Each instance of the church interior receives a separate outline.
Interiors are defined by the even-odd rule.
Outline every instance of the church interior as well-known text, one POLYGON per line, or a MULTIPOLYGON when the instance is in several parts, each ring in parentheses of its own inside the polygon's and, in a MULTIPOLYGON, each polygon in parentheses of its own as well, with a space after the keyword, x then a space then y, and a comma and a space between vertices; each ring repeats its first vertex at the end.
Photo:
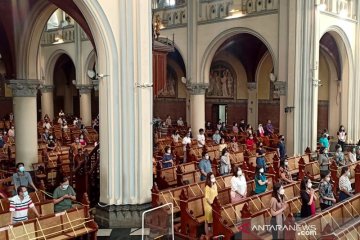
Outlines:
POLYGON ((360 4, 357 0, 84 0, 0 0, 0 239, 14 240, 45 239, 295 239, 307 240, 360 239, 360 122, 360 109, 355 102, 360 102, 360 48, 360 4))

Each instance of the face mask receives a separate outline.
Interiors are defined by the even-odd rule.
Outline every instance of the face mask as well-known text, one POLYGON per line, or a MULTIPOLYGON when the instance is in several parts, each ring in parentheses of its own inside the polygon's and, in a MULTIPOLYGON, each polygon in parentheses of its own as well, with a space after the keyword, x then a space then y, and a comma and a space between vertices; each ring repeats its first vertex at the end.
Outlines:
POLYGON ((25 170, 24 166, 20 166, 22 167, 19 167, 19 171, 22 172, 26 171, 25 170))
POLYGON ((69 185, 67 184, 63 184, 62 188, 65 190, 67 189, 69 185))
POLYGON ((350 172, 347 172, 347 176, 350 177, 351 173, 350 175, 350 172))
POLYGON ((51 139, 53 139, 53 136, 48 137, 51 139))
POLYGON ((284 141, 286 139, 282 138, 281 140, 284 141))
POLYGON ((208 160, 209 158, 208 154, 207 156, 206 154, 205 159, 208 160))
POLYGON ((262 167, 259 171, 260 173, 264 173, 264 169, 262 167))
POLYGON ((240 170, 237 172, 237 176, 241 176, 242 175, 242 171, 240 170))
POLYGON ((284 195, 285 191, 283 188, 279 190, 279 194, 282 195, 284 195))
POLYGON ((212 183, 215 183, 216 181, 216 179, 212 177, 211 180, 212 183))
POLYGON ((283 163, 286 165, 284 166, 288 166, 288 162, 283 163))
POLYGON ((80 139, 83 139, 83 136, 80 136, 80 139))
POLYGON ((29 191, 24 191, 26 192, 23 192, 24 197, 25 197, 29 195, 28 192, 29 191))
POLYGON ((79 140, 76 140, 76 143, 79 143, 79 140))
POLYGON ((326 177, 325 180, 327 182, 331 181, 330 180, 330 177, 326 177))
POLYGON ((341 152, 342 150, 341 146, 338 150, 338 152, 341 152))
POLYGON ((166 152, 170 154, 171 152, 171 150, 166 150, 168 151, 166 152))
POLYGON ((191 129, 189 129, 189 132, 191 132, 191 129))
POLYGON ((356 151, 355 147, 352 151, 354 154, 356 151))
POLYGON ((325 148, 324 153, 328 153, 328 150, 326 149, 325 148))
POLYGON ((312 183, 308 183, 307 186, 309 189, 312 187, 312 183))

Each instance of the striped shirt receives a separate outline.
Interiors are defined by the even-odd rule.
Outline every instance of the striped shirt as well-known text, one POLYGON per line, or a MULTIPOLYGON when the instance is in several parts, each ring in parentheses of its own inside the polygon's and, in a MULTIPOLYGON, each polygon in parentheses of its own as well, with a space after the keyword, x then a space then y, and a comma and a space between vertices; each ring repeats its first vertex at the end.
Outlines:
POLYGON ((15 196, 9 199, 10 201, 10 207, 9 211, 11 212, 15 212, 13 214, 13 223, 24 221, 28 220, 28 209, 34 207, 34 205, 30 197, 26 195, 22 201, 18 195, 15 196))
POLYGON ((349 192, 352 191, 351 183, 348 177, 346 176, 341 176, 339 180, 339 187, 341 191, 341 189, 345 189, 349 192))

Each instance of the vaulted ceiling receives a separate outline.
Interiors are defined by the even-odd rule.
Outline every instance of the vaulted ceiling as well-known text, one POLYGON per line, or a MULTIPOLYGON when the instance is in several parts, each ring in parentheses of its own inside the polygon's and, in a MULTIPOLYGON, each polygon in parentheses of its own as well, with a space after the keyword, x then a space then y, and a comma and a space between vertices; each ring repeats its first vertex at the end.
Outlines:
POLYGON ((31 18, 34 8, 38 7, 40 2, 44 3, 45 7, 53 4, 63 10, 75 20, 82 28, 94 46, 94 43, 90 28, 81 12, 74 2, 73 0, 0 0, 0 53, 5 64, 7 78, 11 78, 16 76, 16 43, 25 40, 23 39, 16 39, 16 32, 23 32, 25 27, 32 27, 26 25, 26 21, 31 18))

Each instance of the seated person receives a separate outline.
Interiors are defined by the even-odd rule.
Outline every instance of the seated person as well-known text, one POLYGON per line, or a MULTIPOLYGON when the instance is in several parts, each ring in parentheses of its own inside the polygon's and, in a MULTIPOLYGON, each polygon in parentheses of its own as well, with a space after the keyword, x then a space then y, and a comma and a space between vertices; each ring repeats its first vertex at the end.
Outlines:
POLYGON ((162 160, 162 166, 163 168, 167 168, 172 167, 174 163, 173 162, 173 155, 171 153, 171 148, 170 146, 166 146, 165 149, 165 153, 162 160))
POLYGON ((41 137, 43 142, 46 143, 48 143, 50 134, 49 135, 49 131, 50 130, 46 129, 45 130, 41 137))
POLYGON ((220 144, 221 136, 219 133, 219 130, 216 130, 212 137, 215 144, 220 144))
POLYGON ((182 117, 179 117, 178 121, 177 119, 177 125, 180 126, 184 126, 184 121, 183 123, 182 117))
POLYGON ((178 143, 181 138, 179 134, 178 130, 174 130, 174 131, 171 137, 172 137, 172 139, 174 143, 178 143))
POLYGON ((286 185, 286 184, 294 182, 292 179, 292 177, 288 170, 288 161, 286 160, 280 163, 280 165, 279 171, 280 179, 281 183, 282 181, 282 185, 286 185))
POLYGON ((54 140, 52 134, 51 136, 50 134, 49 139, 47 146, 47 149, 50 151, 54 151, 56 147, 56 144, 54 140))
POLYGON ((336 147, 335 160, 338 166, 344 166, 345 164, 345 157, 343 151, 342 153, 342 148, 340 144, 337 144, 336 147))
POLYGON ((69 187, 69 181, 67 177, 64 177, 61 182, 59 187, 57 187, 54 191, 53 195, 54 201, 54 211, 57 212, 62 212, 72 208, 72 201, 76 201, 76 194, 74 190, 70 185, 69 187))
POLYGON ((350 163, 353 163, 357 161, 357 160, 356 156, 357 158, 356 149, 354 146, 353 148, 349 148, 348 153, 349 151, 349 159, 350 163))
POLYGON ((79 142, 82 147, 85 147, 87 144, 85 140, 83 135, 81 133, 79 142))
POLYGON ((37 191, 37 189, 33 182, 32 178, 29 172, 26 172, 25 169, 24 164, 20 162, 16 165, 17 171, 17 172, 13 174, 12 179, 12 183, 16 189, 20 186, 29 187, 29 186, 36 191, 37 191))
POLYGON ((255 194, 257 194, 262 193, 266 191, 267 187, 268 180, 267 180, 265 175, 264 173, 264 169, 257 166, 256 168, 255 179, 255 191, 254 189, 255 194))
POLYGON ((231 139, 230 148, 232 152, 238 152, 240 151, 237 141, 236 137, 234 137, 231 139))
POLYGON ((249 151, 253 151, 254 150, 254 146, 255 142, 253 138, 253 135, 249 135, 249 136, 246 141, 246 147, 249 151))
POLYGON ((224 138, 223 137, 220 141, 219 148, 220 153, 222 153, 223 149, 228 147, 227 146, 227 145, 224 138))
POLYGON ((16 188, 18 194, 8 200, 10 200, 10 206, 9 210, 11 214, 10 224, 14 224, 20 222, 28 220, 28 209, 30 208, 33 210, 37 217, 40 217, 40 214, 38 212, 29 195, 26 187, 21 185, 16 188))

